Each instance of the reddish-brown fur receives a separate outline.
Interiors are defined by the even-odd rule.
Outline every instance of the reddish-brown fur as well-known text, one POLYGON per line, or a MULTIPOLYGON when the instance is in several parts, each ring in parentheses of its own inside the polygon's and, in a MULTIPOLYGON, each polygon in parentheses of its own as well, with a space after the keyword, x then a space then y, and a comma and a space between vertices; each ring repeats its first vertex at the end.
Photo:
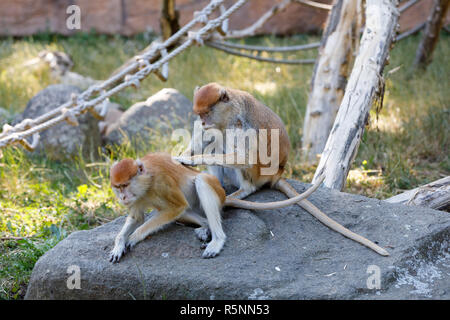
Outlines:
POLYGON ((129 159, 124 159, 122 160, 111 168, 110 177, 112 186, 120 186, 120 185, 125 183, 135 176, 139 167, 136 164, 135 160, 131 159, 127 158, 129 159))
POLYGON ((194 102, 193 111, 198 115, 208 112, 211 106, 213 106, 220 98, 220 94, 221 86, 216 83, 211 83, 204 86, 197 91, 194 96, 194 102))
POLYGON ((205 180, 213 189, 218 196, 220 200, 221 204, 222 204, 225 202, 226 198, 226 194, 218 179, 215 176, 211 175, 207 174, 209 175, 205 175, 205 180))

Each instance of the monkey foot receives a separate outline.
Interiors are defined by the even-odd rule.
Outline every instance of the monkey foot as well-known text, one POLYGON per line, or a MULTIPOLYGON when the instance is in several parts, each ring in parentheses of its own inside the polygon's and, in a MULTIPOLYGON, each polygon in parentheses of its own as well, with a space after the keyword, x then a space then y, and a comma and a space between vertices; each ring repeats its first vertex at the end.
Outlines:
POLYGON ((202 255, 202 258, 212 258, 218 255, 219 253, 222 249, 225 242, 224 238, 223 240, 214 240, 210 242, 209 243, 204 251, 202 255))
POLYGON ((198 239, 204 242, 206 242, 211 239, 211 233, 209 229, 210 228, 202 227, 198 227, 200 228, 196 228, 194 231, 198 239))
POLYGON ((119 262, 121 257, 125 254, 127 250, 126 246, 122 245, 120 246, 115 246, 113 250, 111 252, 109 257, 109 261, 113 263, 117 263, 119 262))

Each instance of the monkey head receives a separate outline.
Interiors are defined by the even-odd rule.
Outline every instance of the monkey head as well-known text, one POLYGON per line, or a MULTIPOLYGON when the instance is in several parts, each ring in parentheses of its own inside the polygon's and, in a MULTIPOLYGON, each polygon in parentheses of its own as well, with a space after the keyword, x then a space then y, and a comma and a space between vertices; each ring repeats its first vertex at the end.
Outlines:
POLYGON ((236 114, 233 105, 230 100, 230 95, 226 88, 216 83, 210 83, 199 88, 194 91, 194 103, 193 110, 195 114, 199 115, 204 129, 215 128, 221 130, 227 129, 229 123, 236 114))
POLYGON ((140 160, 124 159, 112 165, 110 172, 110 180, 112 189, 120 203, 126 206, 131 206, 145 194, 149 186, 148 173, 143 164, 140 160))

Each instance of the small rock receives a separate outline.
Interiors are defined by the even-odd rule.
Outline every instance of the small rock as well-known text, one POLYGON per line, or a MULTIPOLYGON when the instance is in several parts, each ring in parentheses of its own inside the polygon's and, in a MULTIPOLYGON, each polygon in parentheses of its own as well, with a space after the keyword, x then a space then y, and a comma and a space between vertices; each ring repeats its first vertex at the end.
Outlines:
MULTIPOLYGON (((5 109, 0 107, 0 126, 2 126, 3 126, 3 124, 7 123, 11 120, 10 119, 11 116, 9 111, 5 109)), ((0 127, 0 131, 1 131, 1 127, 0 127)))

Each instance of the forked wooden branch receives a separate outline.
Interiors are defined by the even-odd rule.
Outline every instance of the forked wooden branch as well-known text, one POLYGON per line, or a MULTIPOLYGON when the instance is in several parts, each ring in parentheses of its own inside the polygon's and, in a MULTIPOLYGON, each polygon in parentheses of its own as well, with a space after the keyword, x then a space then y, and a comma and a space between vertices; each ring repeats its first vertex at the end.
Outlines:
POLYGON ((350 64, 352 60, 352 30, 357 16, 358 0, 336 0, 329 15, 319 51, 319 57, 316 61, 311 82, 311 87, 307 105, 304 123, 302 143, 302 147, 306 161, 316 161, 316 155, 322 153, 344 94, 345 84, 350 68, 350 64))
POLYGON ((380 92, 380 86, 383 82, 382 74, 396 30, 399 13, 396 0, 366 0, 366 24, 361 41, 360 49, 355 61, 341 104, 314 177, 313 184, 324 173, 326 177, 323 185, 327 187, 339 190, 343 189, 352 162, 357 152, 369 114, 370 109, 375 98, 380 92))
POLYGON ((446 15, 446 13, 450 5, 450 0, 434 0, 432 9, 426 23, 422 38, 417 50, 415 59, 414 64, 415 67, 425 68, 431 62, 432 58, 433 52, 438 42, 440 31, 443 25, 446 15))

